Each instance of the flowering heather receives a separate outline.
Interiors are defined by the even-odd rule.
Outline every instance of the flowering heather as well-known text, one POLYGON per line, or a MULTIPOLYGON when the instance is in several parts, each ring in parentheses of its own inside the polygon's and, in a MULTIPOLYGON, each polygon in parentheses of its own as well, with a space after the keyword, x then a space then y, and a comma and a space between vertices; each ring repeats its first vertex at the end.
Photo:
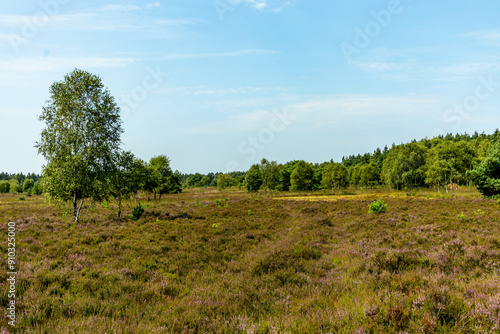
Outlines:
MULTIPOLYGON (((17 228, 17 324, 14 329, 7 324, 7 270, 0 270, 1 311, 0 330, 11 333, 461 333, 500 333, 500 207, 495 201, 482 199, 475 190, 464 187, 456 193, 438 196, 429 190, 410 195, 390 190, 349 190, 351 195, 325 196, 318 193, 267 193, 249 194, 242 191, 191 190, 185 193, 167 196, 157 201, 140 198, 146 212, 136 220, 128 218, 137 204, 132 201, 124 203, 122 219, 116 217, 117 203, 83 207, 81 221, 75 224, 65 213, 70 207, 49 207, 42 197, 32 196, 23 201, 12 195, 0 195, 0 232, 7 236, 7 222, 15 221, 17 228), (380 197, 389 209, 383 214, 368 214, 367 206, 380 197)), ((0 248, 6 259, 7 243, 4 236, 0 248)))

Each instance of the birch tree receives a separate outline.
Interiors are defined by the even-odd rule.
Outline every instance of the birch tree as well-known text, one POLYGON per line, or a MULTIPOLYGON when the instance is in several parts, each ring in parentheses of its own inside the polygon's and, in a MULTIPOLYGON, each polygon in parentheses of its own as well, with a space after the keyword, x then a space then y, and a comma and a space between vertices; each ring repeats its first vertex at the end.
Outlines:
POLYGON ((43 167, 43 186, 48 198, 65 201, 71 201, 73 205, 73 219, 77 222, 85 198, 101 201, 106 196, 107 178, 113 166, 113 155, 119 151, 120 137, 122 132, 119 108, 110 93, 104 86, 100 77, 81 70, 76 69, 64 77, 62 81, 53 83, 50 88, 50 97, 43 108, 39 120, 45 123, 46 127, 42 130, 40 141, 36 143, 37 152, 45 157, 47 163, 43 167))

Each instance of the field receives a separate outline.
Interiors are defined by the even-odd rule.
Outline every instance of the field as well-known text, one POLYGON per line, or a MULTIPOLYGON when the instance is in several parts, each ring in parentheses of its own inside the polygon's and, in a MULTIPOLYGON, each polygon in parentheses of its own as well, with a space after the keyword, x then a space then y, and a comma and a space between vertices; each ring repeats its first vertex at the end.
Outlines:
POLYGON ((16 244, 18 265, 16 306, 17 326, 13 328, 7 324, 7 269, 0 271, 2 313, 0 327, 11 333, 450 333, 500 333, 500 207, 496 201, 482 199, 474 189, 464 188, 453 194, 438 194, 434 191, 422 191, 412 194, 381 189, 369 190, 350 189, 348 195, 275 193, 250 194, 237 190, 219 192, 214 189, 194 189, 155 201, 144 196, 139 200, 146 206, 144 215, 138 220, 129 219, 135 201, 126 201, 124 218, 117 218, 117 202, 102 203, 83 209, 81 223, 72 223, 70 207, 48 206, 42 197, 0 196, 1 250, 7 260, 7 222, 16 221, 16 244), (383 214, 368 214, 368 204, 381 197, 389 209, 383 214))

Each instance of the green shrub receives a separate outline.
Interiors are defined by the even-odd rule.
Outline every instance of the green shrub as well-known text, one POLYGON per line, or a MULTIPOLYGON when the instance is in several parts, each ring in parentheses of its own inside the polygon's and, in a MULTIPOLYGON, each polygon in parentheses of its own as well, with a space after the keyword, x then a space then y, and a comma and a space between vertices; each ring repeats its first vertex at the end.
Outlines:
POLYGON ((369 213, 385 213, 387 210, 387 205, 380 199, 378 199, 370 204, 369 207, 369 213))
POLYGON ((4 181, 0 181, 0 193, 9 193, 10 189, 10 183, 6 180, 2 180, 4 181))
POLYGON ((130 218, 134 220, 138 220, 142 215, 144 212, 145 211, 143 206, 139 203, 134 209, 130 218))
POLYGON ((20 196, 19 199, 19 200, 23 201, 26 200, 24 196, 20 196))

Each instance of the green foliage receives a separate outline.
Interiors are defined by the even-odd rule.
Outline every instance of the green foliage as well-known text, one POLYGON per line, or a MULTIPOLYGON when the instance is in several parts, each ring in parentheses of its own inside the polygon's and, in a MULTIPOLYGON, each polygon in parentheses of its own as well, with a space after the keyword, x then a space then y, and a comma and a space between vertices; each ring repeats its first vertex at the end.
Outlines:
POLYGON ((45 123, 46 127, 42 131, 40 141, 36 144, 39 154, 43 155, 47 162, 43 169, 43 188, 50 198, 65 201, 71 201, 73 205, 73 219, 78 222, 79 210, 77 203, 89 197, 97 201, 101 201, 107 192, 107 175, 112 165, 113 155, 119 150, 120 138, 122 131, 119 113, 119 108, 107 89, 105 89, 101 79, 97 76, 81 70, 77 69, 65 76, 63 81, 54 83, 50 88, 50 97, 43 109, 39 120, 45 123))
POLYGON ((207 176, 203 176, 199 183, 200 186, 203 187, 208 187, 210 184, 210 178, 207 176))
POLYGON ((34 195, 41 195, 43 194, 43 190, 42 186, 41 181, 36 181, 34 184, 33 189, 32 187, 34 195))
POLYGON ((475 165, 472 171, 468 173, 471 179, 476 185, 478 189, 483 195, 488 197, 500 195, 500 142, 498 140, 488 152, 487 157, 481 162, 475 165))
POLYGON ((143 206, 140 203, 136 206, 135 206, 130 217, 131 219, 136 220, 140 219, 140 217, 144 214, 145 210, 143 206))
POLYGON ((400 190, 404 187, 409 187, 412 191, 414 187, 423 186, 425 182, 426 155, 427 149, 422 143, 412 142, 410 143, 392 147, 385 159, 382 172, 383 172, 386 183, 392 188, 400 190))
POLYGON ((23 196, 20 196, 18 199, 21 201, 23 201, 27 199, 23 196))
POLYGON ((379 168, 375 163, 371 162, 369 164, 365 164, 360 167, 359 172, 359 184, 365 187, 369 188, 375 186, 379 184, 380 174, 381 172, 379 168))
POLYGON ((339 163, 332 163, 334 164, 329 164, 323 169, 322 176, 322 183, 324 187, 332 190, 335 188, 339 190, 347 188, 349 183, 348 176, 348 169, 343 165, 339 163))
POLYGON ((154 192, 155 200, 158 193, 160 198, 164 194, 170 194, 182 192, 179 175, 177 173, 173 173, 170 167, 170 159, 164 155, 152 157, 147 167, 147 180, 145 186, 145 190, 154 192))
POLYGON ((296 163, 290 178, 291 187, 290 188, 291 191, 305 191, 312 190, 314 172, 314 168, 311 164, 304 161, 300 161, 296 163))
POLYGON ((381 200, 383 199, 378 199, 370 204, 368 207, 369 207, 369 213, 385 213, 387 210, 387 205, 381 200))
POLYGON ((22 192, 22 187, 17 179, 11 179, 10 181, 9 179, 10 187, 10 192, 13 193, 18 193, 22 192))
POLYGON ((23 183, 22 191, 25 192, 27 192, 33 188, 34 184, 34 180, 32 179, 25 179, 25 181, 23 183))
POLYGON ((227 174, 220 174, 217 179, 217 186, 219 191, 229 188, 233 186, 235 181, 234 179, 231 175, 227 174))
POLYGON ((276 189, 278 185, 279 181, 280 172, 280 168, 276 161, 269 161, 266 159, 262 159, 261 163, 259 167, 261 173, 260 173, 262 180, 262 185, 265 191, 272 189, 276 189))
POLYGON ((9 193, 10 189, 10 185, 9 181, 5 180, 1 180, 3 181, 0 181, 0 193, 9 193))
POLYGON ((259 165, 255 164, 250 167, 250 168, 247 172, 245 178, 245 188, 246 188, 248 192, 257 192, 260 188, 263 183, 262 178, 262 173, 260 168, 259 165))

